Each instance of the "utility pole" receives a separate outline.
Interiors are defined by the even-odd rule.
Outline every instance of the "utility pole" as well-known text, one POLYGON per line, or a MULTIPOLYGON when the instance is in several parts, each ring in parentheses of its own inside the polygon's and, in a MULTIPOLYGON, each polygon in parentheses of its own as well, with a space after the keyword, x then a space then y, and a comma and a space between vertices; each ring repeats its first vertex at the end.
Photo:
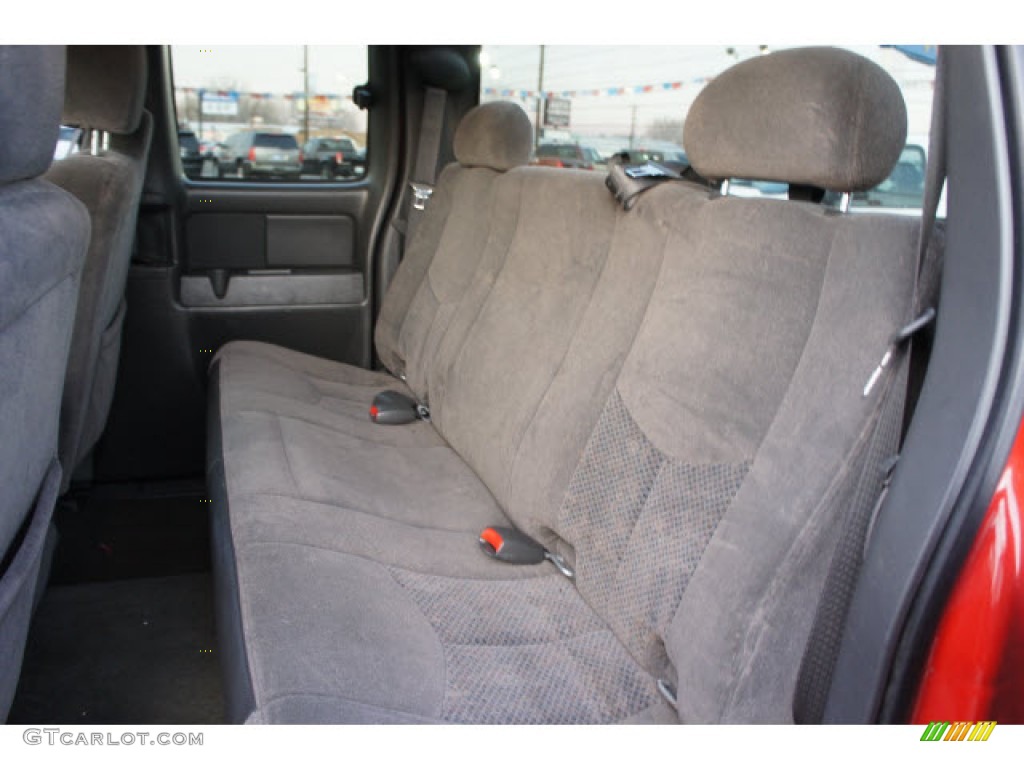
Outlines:
POLYGON ((539 45, 540 52, 537 93, 536 115, 534 149, 538 148, 543 129, 542 127, 543 115, 543 105, 545 100, 544 91, 545 45, 539 45))
POLYGON ((633 150, 636 130, 637 105, 633 104, 631 107, 631 123, 629 141, 629 148, 633 150))
POLYGON ((303 143, 309 140, 309 78, 308 55, 308 45, 303 45, 303 81, 304 91, 303 114, 303 143))

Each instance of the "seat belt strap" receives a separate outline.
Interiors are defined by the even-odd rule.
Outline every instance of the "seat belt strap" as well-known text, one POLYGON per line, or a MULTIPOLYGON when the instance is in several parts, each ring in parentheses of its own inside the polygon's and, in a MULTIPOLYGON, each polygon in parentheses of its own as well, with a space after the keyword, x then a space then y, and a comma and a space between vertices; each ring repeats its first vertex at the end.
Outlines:
POLYGON ((447 97, 445 90, 429 86, 425 91, 414 171, 410 185, 413 194, 407 206, 405 231, 407 242, 413 238, 418 222, 426 208, 436 183, 437 170, 447 97))

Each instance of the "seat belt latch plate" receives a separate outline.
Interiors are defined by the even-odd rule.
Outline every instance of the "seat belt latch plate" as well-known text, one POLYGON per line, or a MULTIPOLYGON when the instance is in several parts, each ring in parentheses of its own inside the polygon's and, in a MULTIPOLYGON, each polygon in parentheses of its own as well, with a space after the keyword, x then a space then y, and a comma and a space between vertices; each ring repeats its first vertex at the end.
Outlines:
POLYGON ((421 211, 425 210, 427 203, 431 197, 433 192, 433 186, 418 182, 410 182, 410 186, 413 192, 413 209, 421 211))

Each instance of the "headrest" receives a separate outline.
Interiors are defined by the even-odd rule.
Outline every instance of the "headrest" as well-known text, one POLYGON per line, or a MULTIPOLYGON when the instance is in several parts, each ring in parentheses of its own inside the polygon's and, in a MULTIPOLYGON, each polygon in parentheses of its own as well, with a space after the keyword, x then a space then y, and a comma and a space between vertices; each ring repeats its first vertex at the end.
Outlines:
POLYGON ((66 124, 121 134, 132 134, 138 128, 143 110, 147 80, 147 64, 145 46, 67 46, 67 82, 64 105, 64 120, 66 124))
POLYGON ((43 175, 52 162, 59 133, 64 84, 65 50, 63 46, 0 46, 0 184, 43 175))
POLYGON ((725 71, 704 88, 689 111, 684 127, 684 144, 690 163, 701 176, 715 180, 738 178, 803 184, 841 192, 866 190, 886 179, 904 147, 907 129, 906 107, 897 83, 878 65, 850 51, 822 47, 785 50, 744 61, 725 71))
POLYGON ((454 154, 460 165, 486 167, 505 172, 514 167, 527 164, 533 147, 533 131, 530 121, 523 109, 515 104, 507 102, 491 102, 474 107, 462 118, 454 137, 454 154))

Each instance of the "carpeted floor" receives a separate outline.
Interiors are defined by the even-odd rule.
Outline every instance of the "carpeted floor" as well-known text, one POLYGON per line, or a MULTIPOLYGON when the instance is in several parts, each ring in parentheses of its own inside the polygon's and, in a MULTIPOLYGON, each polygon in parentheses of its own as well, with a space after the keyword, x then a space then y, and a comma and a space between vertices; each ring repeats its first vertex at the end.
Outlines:
POLYGON ((100 487, 70 503, 60 503, 55 513, 56 524, 60 535, 50 578, 51 585, 163 576, 210 570, 209 507, 203 485, 196 483, 187 488, 144 489, 127 486, 100 487))
POLYGON ((31 629, 18 691, 7 722, 14 724, 207 724, 224 722, 221 682, 215 648, 211 576, 208 572, 58 586, 51 586, 42 600, 31 629))

